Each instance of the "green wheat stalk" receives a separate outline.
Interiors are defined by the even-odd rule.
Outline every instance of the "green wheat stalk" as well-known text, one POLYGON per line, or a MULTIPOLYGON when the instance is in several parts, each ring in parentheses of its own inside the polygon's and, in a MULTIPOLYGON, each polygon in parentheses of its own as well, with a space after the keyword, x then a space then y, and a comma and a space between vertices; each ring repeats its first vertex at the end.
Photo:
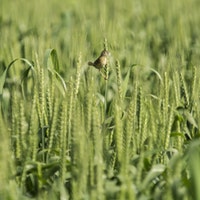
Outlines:
POLYGON ((169 81, 167 73, 165 73, 164 76, 164 89, 163 104, 163 121, 166 126, 167 124, 167 119, 169 108, 169 81))
POLYGON ((67 142, 67 105, 65 101, 63 101, 61 108, 61 109, 60 113, 61 111, 60 128, 60 155, 61 161, 60 159, 61 163, 60 167, 61 177, 61 181, 63 184, 65 180, 66 166, 66 158, 67 142))
POLYGON ((117 157, 120 163, 122 161, 123 157, 122 158, 123 154, 123 126, 121 118, 121 111, 120 107, 116 104, 115 105, 115 133, 116 147, 117 157))
POLYGON ((15 91, 13 91, 12 96, 12 116, 11 135, 16 139, 12 140, 14 141, 14 146, 15 158, 20 160, 22 157, 22 145, 21 141, 20 124, 19 117, 20 117, 18 104, 18 100, 17 95, 15 91))
POLYGON ((177 72, 173 74, 173 81, 174 85, 173 83, 174 87, 175 99, 176 104, 174 105, 179 106, 180 106, 180 101, 181 103, 180 96, 181 92, 180 91, 180 81, 178 73, 177 72))
POLYGON ((48 120, 50 121, 52 119, 53 113, 53 106, 54 96, 53 96, 55 87, 51 86, 54 85, 54 82, 52 83, 53 80, 51 80, 47 87, 46 95, 47 105, 47 110, 48 120))
POLYGON ((122 84, 121 71, 120 64, 118 60, 117 60, 115 64, 116 68, 117 80, 118 93, 120 101, 122 101, 122 84))
POLYGON ((85 111, 86 113, 85 120, 86 118, 85 123, 85 127, 87 132, 90 133, 91 131, 92 114, 93 98, 94 93, 93 92, 93 85, 94 83, 92 79, 91 82, 91 83, 88 89, 88 93, 85 96, 85 111))
POLYGON ((162 118, 162 128, 161 133, 162 137, 161 137, 163 142, 164 142, 167 132, 168 123, 169 107, 169 81, 167 73, 165 71, 164 76, 163 93, 162 92, 163 97, 162 102, 162 111, 163 109, 162 118))
POLYGON ((81 63, 82 55, 80 52, 78 59, 76 66, 77 66, 76 76, 75 81, 75 85, 74 92, 75 98, 77 96, 80 84, 81 69, 81 63))
POLYGON ((25 102, 21 101, 19 103, 19 131, 20 135, 19 139, 21 140, 20 142, 21 146, 20 150, 21 148, 22 155, 24 158, 25 159, 26 157, 26 153, 27 155, 29 151, 30 153, 30 149, 28 148, 29 144, 27 143, 28 141, 27 128, 28 130, 27 123, 25 118, 25 114, 24 103, 25 102))
POLYGON ((174 117, 173 118, 174 114, 174 109, 172 108, 170 108, 169 112, 169 116, 167 122, 168 120, 168 124, 165 137, 164 145, 164 149, 167 150, 170 146, 170 141, 171 129, 174 117))
POLYGON ((191 100, 190 100, 196 108, 197 95, 196 94, 198 82, 197 77, 197 68, 195 65, 193 68, 193 73, 192 78, 193 76, 192 84, 191 97, 190 95, 191 100))
POLYGON ((37 87, 35 86, 34 85, 33 92, 33 96, 31 110, 29 125, 29 135, 31 136, 30 138, 32 154, 32 160, 35 161, 36 161, 38 146, 38 136, 37 134, 39 125, 38 124, 38 117, 36 107, 38 106, 36 105, 37 99, 36 101, 37 97, 37 93, 36 91, 37 87))
POLYGON ((136 115, 137 109, 137 101, 138 85, 137 80, 134 85, 134 92, 132 95, 128 108, 127 113, 127 117, 125 129, 125 133, 126 133, 124 137, 125 149, 125 161, 127 166, 130 158, 130 157, 136 153, 136 139, 135 141, 136 133, 136 127, 135 127, 137 123, 137 119, 136 115))
MULTIPOLYGON (((104 72, 106 79, 106 84, 109 77, 109 62, 104 68, 104 72)), ((104 43, 103 44, 104 50, 108 51, 108 47, 107 38, 104 38, 104 43)))
POLYGON ((132 101, 130 107, 130 109, 128 113, 129 126, 128 127, 130 126, 131 127, 132 126, 133 129, 131 130, 131 128, 130 129, 130 131, 132 131, 132 143, 133 143, 132 152, 133 156, 137 151, 138 144, 137 135, 138 131, 136 130, 138 129, 137 125, 138 121, 137 117, 138 103, 138 94, 139 90, 138 86, 138 82, 136 79, 134 86, 134 88, 132 96, 132 101), (132 112, 133 110, 133 114, 132 112))
POLYGON ((58 98, 56 98, 55 101, 52 113, 53 116, 52 117, 51 125, 49 133, 49 138, 48 153, 49 157, 48 157, 49 159, 51 155, 50 154, 53 150, 57 150, 53 148, 57 147, 56 146, 55 143, 56 139, 56 135, 57 131, 58 123, 59 108, 60 104, 58 98))
MULTIPOLYGON (((105 107, 104 110, 105 108, 105 116, 104 114, 106 120, 107 112, 107 101, 108 89, 108 85, 109 71, 109 64, 107 64, 104 68, 105 78, 106 76, 105 91, 105 96, 104 94, 105 101, 105 105, 104 103, 105 107)), ((108 49, 107 38, 104 38, 104 41, 103 46, 106 51, 108 51, 108 49)))
POLYGON ((68 101, 67 102, 68 104, 67 109, 68 107, 67 113, 67 117, 68 121, 67 126, 68 138, 67 143, 68 143, 67 145, 70 149, 72 137, 72 126, 73 112, 74 106, 76 102, 74 100, 74 90, 73 79, 71 76, 69 84, 69 92, 67 94, 68 101))
POLYGON ((153 104, 152 99, 149 99, 148 103, 149 107, 148 106, 149 110, 149 116, 148 114, 149 118, 149 123, 151 128, 150 131, 151 133, 150 138, 151 142, 149 144, 150 149, 154 148, 153 147, 153 145, 156 139, 156 133, 157 135, 156 127, 157 129, 156 124, 157 123, 153 120, 155 115, 154 105, 153 104))
POLYGON ((143 125, 144 112, 144 108, 143 95, 142 89, 143 88, 139 87, 138 96, 137 114, 138 116, 138 135, 136 135, 137 146, 141 151, 142 147, 142 138, 144 137, 143 134, 143 130, 142 132, 143 127, 144 123, 143 125))
POLYGON ((189 96, 188 91, 187 89, 185 80, 182 73, 180 73, 180 77, 181 87, 181 96, 182 96, 184 100, 184 104, 185 108, 188 108, 190 104, 189 100, 189 96))

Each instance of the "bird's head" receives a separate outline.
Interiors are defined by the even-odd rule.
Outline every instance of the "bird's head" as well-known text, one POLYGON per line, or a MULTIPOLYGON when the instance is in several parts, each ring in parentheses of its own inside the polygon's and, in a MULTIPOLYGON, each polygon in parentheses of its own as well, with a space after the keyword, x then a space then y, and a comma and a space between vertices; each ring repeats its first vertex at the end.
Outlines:
POLYGON ((109 56, 110 55, 110 51, 109 53, 108 51, 104 49, 101 53, 101 56, 109 56))

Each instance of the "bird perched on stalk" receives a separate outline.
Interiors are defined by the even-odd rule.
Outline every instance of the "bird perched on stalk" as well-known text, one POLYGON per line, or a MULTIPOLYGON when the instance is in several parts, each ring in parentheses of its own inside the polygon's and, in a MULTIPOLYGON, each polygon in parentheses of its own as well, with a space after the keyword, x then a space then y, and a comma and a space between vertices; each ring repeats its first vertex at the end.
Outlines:
POLYGON ((107 66, 108 60, 108 56, 111 54, 106 50, 104 49, 101 53, 99 57, 93 62, 88 62, 88 65, 92 66, 99 70, 101 74, 104 78, 105 79, 107 79, 104 74, 100 71, 101 69, 107 66))

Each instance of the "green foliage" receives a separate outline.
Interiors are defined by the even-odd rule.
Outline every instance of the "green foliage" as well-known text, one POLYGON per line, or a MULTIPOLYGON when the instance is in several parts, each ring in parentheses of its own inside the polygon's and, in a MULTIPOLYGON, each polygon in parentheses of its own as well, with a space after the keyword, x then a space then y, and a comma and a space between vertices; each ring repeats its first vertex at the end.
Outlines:
POLYGON ((27 3, 23 0, 14 3, 3 0, 1 4, 0 21, 0 134, 1 141, 0 150, 0 184, 0 199, 116 199, 122 200, 127 199, 182 199, 186 200, 195 199, 200 199, 199 148, 200 105, 199 100, 200 84, 199 55, 200 51, 198 46, 200 39, 199 20, 200 20, 198 0, 178 0, 173 2, 154 0, 150 1, 128 0, 122 2, 111 0, 94 1, 90 0, 76 1, 59 1, 53 0, 27 3), (108 50, 111 54, 109 61, 103 72, 108 79, 104 80, 99 71, 91 66, 87 66, 87 62, 98 57, 102 49, 108 50))

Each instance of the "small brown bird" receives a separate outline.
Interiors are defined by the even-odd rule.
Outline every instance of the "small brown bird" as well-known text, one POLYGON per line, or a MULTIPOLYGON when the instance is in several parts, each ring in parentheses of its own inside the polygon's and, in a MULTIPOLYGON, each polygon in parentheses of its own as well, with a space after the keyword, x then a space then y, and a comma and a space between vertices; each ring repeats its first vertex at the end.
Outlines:
POLYGON ((100 71, 102 67, 103 68, 106 67, 108 60, 108 56, 111 54, 106 50, 104 49, 101 53, 101 55, 93 62, 88 62, 88 65, 95 67, 97 69, 98 69, 105 79, 106 79, 104 74, 100 71))

